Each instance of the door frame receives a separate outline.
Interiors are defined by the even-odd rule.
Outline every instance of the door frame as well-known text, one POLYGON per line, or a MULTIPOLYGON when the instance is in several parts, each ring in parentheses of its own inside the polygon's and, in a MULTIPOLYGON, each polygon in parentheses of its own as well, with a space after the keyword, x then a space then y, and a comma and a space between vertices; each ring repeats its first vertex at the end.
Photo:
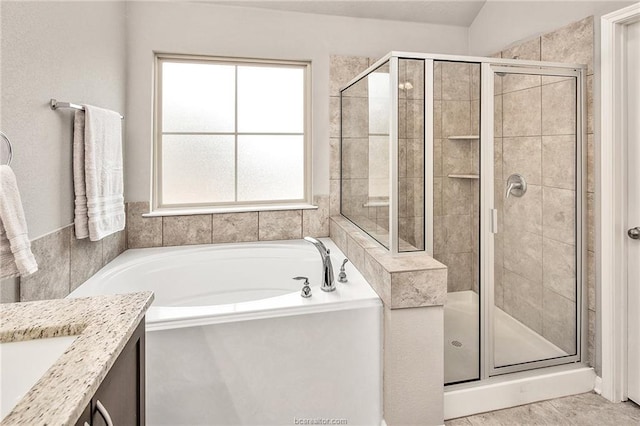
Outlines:
POLYGON ((640 2, 601 17, 601 142, 597 153, 601 161, 596 163, 596 221, 600 218, 600 243, 596 248, 596 259, 600 261, 600 272, 596 278, 600 288, 600 332, 596 334, 601 336, 601 394, 612 402, 626 401, 627 393, 627 290, 626 233, 626 211, 625 198, 627 193, 626 170, 626 103, 624 82, 625 78, 625 29, 627 25, 640 21, 640 2))

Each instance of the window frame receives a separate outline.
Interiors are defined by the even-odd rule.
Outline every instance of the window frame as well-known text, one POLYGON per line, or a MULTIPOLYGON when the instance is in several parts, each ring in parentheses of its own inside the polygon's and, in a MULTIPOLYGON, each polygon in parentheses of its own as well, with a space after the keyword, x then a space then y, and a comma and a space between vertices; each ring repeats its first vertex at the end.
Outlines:
MULTIPOLYGON (((153 124, 152 159, 152 171, 150 205, 150 216, 158 216, 182 214, 204 214, 208 213, 298 209, 313 208, 312 201, 312 152, 311 135, 312 125, 311 114, 312 110, 311 95, 311 61, 241 58, 154 52, 153 124), (162 66, 163 62, 206 63, 233 65, 274 66, 301 68, 303 72, 304 83, 303 94, 303 154, 304 158, 303 171, 303 198, 295 199, 272 201, 245 201, 168 204, 162 202, 162 151, 161 147, 163 135, 162 126, 162 66)), ((233 134, 236 139, 236 153, 237 151, 237 136, 244 134, 237 131, 237 97, 236 95, 235 104, 236 113, 235 117, 236 125, 233 134)), ((237 155, 236 157, 236 181, 237 179, 237 155)))

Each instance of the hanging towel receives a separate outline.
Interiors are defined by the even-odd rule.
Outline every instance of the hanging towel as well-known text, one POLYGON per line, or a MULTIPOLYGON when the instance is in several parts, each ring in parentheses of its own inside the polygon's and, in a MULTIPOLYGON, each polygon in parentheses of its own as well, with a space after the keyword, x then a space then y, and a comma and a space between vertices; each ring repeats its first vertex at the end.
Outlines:
POLYGON ((96 241, 125 228, 125 216, 123 190, 123 169, 121 127, 121 119, 119 113, 88 105, 83 105, 85 110, 76 112, 74 135, 74 153, 75 229, 77 238, 88 238, 92 241, 96 241))
POLYGON ((0 279, 10 277, 30 275, 38 270, 37 263, 31 251, 23 208, 14 173, 8 165, 0 165, 0 279))

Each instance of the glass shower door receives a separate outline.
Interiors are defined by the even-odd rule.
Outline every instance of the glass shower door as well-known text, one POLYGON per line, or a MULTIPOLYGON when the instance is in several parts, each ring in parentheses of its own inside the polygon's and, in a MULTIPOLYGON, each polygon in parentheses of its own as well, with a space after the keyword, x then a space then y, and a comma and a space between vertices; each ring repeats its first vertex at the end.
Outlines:
POLYGON ((582 116, 580 105, 580 71, 562 72, 550 70, 512 68, 492 66, 494 132, 493 161, 493 208, 491 212, 493 232, 493 285, 489 287, 488 322, 489 346, 489 375, 499 374, 580 360, 582 304, 581 266, 582 236, 576 230, 581 229, 582 194, 581 169, 582 116))

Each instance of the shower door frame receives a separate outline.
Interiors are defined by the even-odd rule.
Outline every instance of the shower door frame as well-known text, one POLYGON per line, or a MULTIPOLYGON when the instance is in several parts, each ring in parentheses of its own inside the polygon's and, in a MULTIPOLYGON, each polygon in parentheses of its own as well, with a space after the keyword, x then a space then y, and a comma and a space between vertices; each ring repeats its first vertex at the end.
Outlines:
POLYGON ((558 365, 580 362, 586 353, 587 331, 587 305, 584 298, 586 291, 586 248, 584 244, 586 240, 586 216, 585 199, 586 177, 583 172, 586 168, 586 160, 584 144, 586 140, 586 109, 584 105, 586 89, 586 66, 565 64, 561 67, 539 61, 535 67, 530 64, 513 63, 507 64, 496 61, 488 61, 481 64, 481 95, 480 140, 485 142, 480 145, 481 166, 480 171, 480 274, 480 380, 499 375, 558 365), (495 259, 494 235, 496 235, 500 226, 494 200, 495 188, 494 161, 494 79, 497 72, 532 75, 570 77, 576 79, 576 151, 575 155, 576 173, 575 231, 576 244, 576 354, 548 359, 496 367, 494 361, 495 350, 494 333, 495 320, 494 315, 495 303, 494 299, 495 259))

